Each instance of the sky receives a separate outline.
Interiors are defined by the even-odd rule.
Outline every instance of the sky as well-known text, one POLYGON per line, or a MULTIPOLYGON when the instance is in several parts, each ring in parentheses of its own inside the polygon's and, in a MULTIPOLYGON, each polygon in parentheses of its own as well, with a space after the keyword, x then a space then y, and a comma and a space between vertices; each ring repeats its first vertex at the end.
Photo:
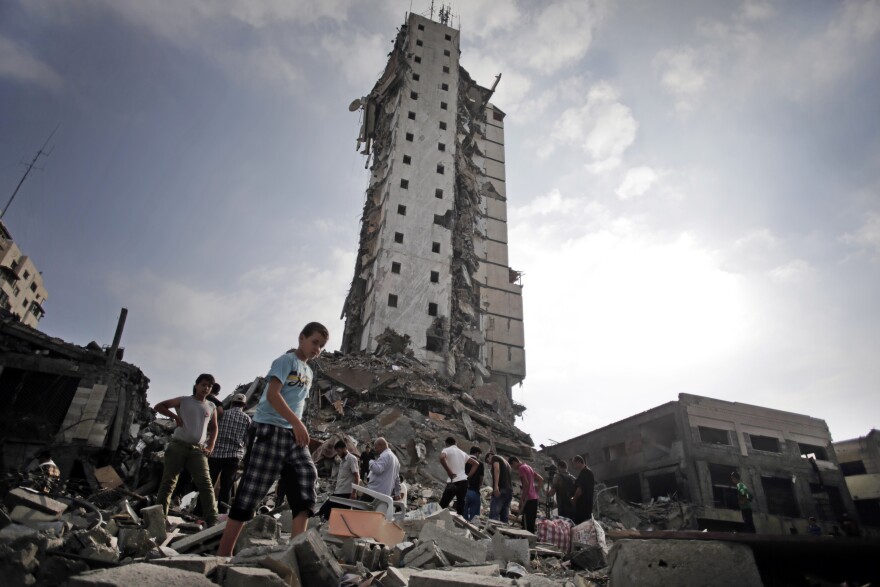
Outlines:
MULTIPOLYGON (((505 112, 510 264, 523 274, 527 377, 513 397, 528 408, 518 425, 540 443, 565 440, 691 393, 805 414, 826 420, 835 441, 864 436, 880 418, 880 2, 807 0, 750 1, 461 0, 452 6, 454 26, 461 29, 462 65, 484 86, 503 73, 493 102, 505 112)), ((302 324, 318 319, 331 329, 330 351, 340 347, 341 309, 352 277, 368 170, 355 148, 360 119, 347 105, 372 89, 408 11, 427 13, 428 1, 182 0, 172 2, 1 0, 0 13, 0 196, 4 205, 30 160, 56 126, 51 153, 29 177, 3 221, 42 273, 49 294, 40 330, 77 344, 111 343, 120 307, 130 310, 123 337, 124 355, 150 378, 150 402, 188 393, 197 373, 213 372, 226 391, 266 373, 271 360, 295 343, 302 324)))

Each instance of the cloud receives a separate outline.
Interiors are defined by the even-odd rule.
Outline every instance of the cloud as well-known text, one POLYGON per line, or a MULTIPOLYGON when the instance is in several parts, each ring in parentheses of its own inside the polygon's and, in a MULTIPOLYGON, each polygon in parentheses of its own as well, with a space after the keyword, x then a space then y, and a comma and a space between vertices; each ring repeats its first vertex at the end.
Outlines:
POLYGON ((659 180, 659 174, 652 168, 648 166, 632 167, 628 170, 622 182, 616 191, 618 198, 622 200, 627 200, 644 195, 659 180))
POLYGON ((62 78, 53 68, 30 53, 23 47, 7 37, 0 36, 0 78, 8 78, 20 83, 33 84, 55 92, 60 91, 64 84, 62 78))
POLYGON ((365 35, 360 33, 347 34, 341 33, 324 36, 320 41, 320 45, 330 59, 341 71, 350 85, 356 88, 361 88, 367 91, 374 84, 381 74, 387 58, 388 39, 382 34, 365 35), (358 47, 357 51, 352 51, 352 47, 358 47))
POLYGON ((769 2, 761 0, 747 0, 743 5, 741 9, 741 17, 747 20, 756 21, 766 20, 776 15, 776 8, 769 2))
MULTIPOLYGON (((463 36, 467 36, 469 40, 485 39, 509 30, 522 23, 522 15, 515 0, 470 0, 454 7, 457 13, 452 15, 456 28, 460 25, 463 36)), ((400 3, 395 3, 397 8, 400 3)))
POLYGON ((679 49, 661 51, 655 58, 654 62, 655 66, 660 72, 660 82, 665 91, 675 99, 675 106, 677 111, 682 114, 690 112, 695 106, 701 96, 706 89, 708 73, 704 66, 698 65, 699 53, 693 48, 688 46, 679 49))
POLYGON ((880 253, 880 213, 871 211, 866 213, 864 223, 854 233, 846 233, 840 239, 847 244, 864 249, 870 249, 876 253, 880 253))
POLYGON ((108 276, 108 287, 113 297, 130 309, 129 332, 126 336, 126 358, 151 375, 151 402, 173 395, 199 371, 212 371, 226 387, 263 374, 271 360, 295 344, 299 330, 307 321, 318 320, 331 329, 331 340, 328 349, 338 347, 342 334, 342 322, 338 320, 354 263, 354 253, 334 249, 322 267, 302 262, 288 265, 258 267, 240 276, 237 282, 204 284, 182 280, 148 271, 128 275, 116 274, 108 276))
POLYGON ((545 74, 554 72, 578 61, 585 56, 592 42, 594 32, 607 13, 606 3, 598 1, 574 0, 568 0, 551 3, 539 3, 540 11, 525 21, 528 25, 520 31, 517 47, 517 61, 522 61, 534 70, 545 74))
POLYGON ((600 172, 615 168, 619 163, 624 152, 635 140, 638 124, 628 107, 619 102, 619 91, 607 82, 600 82, 589 89, 585 104, 565 110, 552 128, 551 138, 558 144, 573 144, 579 147, 592 158, 587 168, 594 172, 600 172))
POLYGON ((776 267, 769 272, 770 279, 775 283, 783 285, 802 285, 812 278, 816 270, 811 264, 802 259, 795 259, 783 265, 776 267))

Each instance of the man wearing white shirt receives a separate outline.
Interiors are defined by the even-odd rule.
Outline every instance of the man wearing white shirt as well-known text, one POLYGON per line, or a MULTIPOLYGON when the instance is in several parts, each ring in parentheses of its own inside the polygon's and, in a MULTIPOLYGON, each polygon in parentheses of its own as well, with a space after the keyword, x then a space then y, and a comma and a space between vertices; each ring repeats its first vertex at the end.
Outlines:
POLYGON ((397 458, 388 446, 387 440, 380 436, 374 443, 374 448, 377 458, 369 462, 369 477, 367 488, 389 496, 395 499, 399 497, 401 492, 399 475, 400 465, 397 458))
POLYGON ((440 453, 440 462, 448 474, 447 484, 440 501, 440 508, 447 508, 454 497, 456 501, 455 508, 458 514, 464 516, 466 499, 468 487, 468 478, 465 468, 467 464, 479 464, 476 460, 457 447, 455 437, 448 437, 445 442, 446 446, 440 453))

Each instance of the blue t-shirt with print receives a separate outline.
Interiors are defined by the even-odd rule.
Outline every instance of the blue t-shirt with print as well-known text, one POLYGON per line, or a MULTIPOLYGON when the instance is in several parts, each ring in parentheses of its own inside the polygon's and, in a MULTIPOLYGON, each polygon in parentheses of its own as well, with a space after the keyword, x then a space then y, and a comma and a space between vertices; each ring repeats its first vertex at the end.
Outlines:
POLYGON ((292 425, 279 414, 268 402, 268 387, 273 377, 282 382, 281 395, 285 401, 298 418, 302 418, 305 401, 309 394, 309 389, 312 382, 313 372, 306 362, 299 359, 293 351, 274 360, 267 375, 267 382, 253 418, 254 422, 273 425, 284 428, 291 429, 292 425))

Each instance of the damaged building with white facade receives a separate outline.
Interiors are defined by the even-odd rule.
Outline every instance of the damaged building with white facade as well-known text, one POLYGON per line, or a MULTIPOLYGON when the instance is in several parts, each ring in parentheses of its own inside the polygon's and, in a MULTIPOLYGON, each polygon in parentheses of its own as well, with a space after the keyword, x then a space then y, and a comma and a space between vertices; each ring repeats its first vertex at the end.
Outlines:
POLYGON ((368 96, 354 101, 351 108, 363 112, 359 146, 367 157, 371 175, 363 210, 359 247, 353 279, 342 313, 346 321, 342 352, 375 351, 387 329, 408 337, 416 356, 464 386, 492 382, 508 392, 525 378, 525 361, 521 274, 508 267, 507 208, 504 157, 504 113, 489 102, 498 78, 491 89, 478 85, 460 65, 459 31, 449 26, 449 11, 440 12, 440 22, 412 13, 398 32, 385 70, 368 96))
POLYGON ((611 488, 629 502, 647 502, 659 498, 673 497, 693 504, 695 529, 722 530, 743 530, 742 520, 730 474, 736 470, 755 496, 753 507, 755 524, 759 533, 789 534, 792 528, 801 533, 806 532, 807 518, 814 515, 827 533, 831 532, 844 512, 854 515, 855 508, 844 478, 839 469, 828 428, 824 420, 784 411, 682 393, 677 400, 544 449, 546 453, 556 458, 569 459, 576 455, 583 456, 594 473, 597 481, 611 488))

